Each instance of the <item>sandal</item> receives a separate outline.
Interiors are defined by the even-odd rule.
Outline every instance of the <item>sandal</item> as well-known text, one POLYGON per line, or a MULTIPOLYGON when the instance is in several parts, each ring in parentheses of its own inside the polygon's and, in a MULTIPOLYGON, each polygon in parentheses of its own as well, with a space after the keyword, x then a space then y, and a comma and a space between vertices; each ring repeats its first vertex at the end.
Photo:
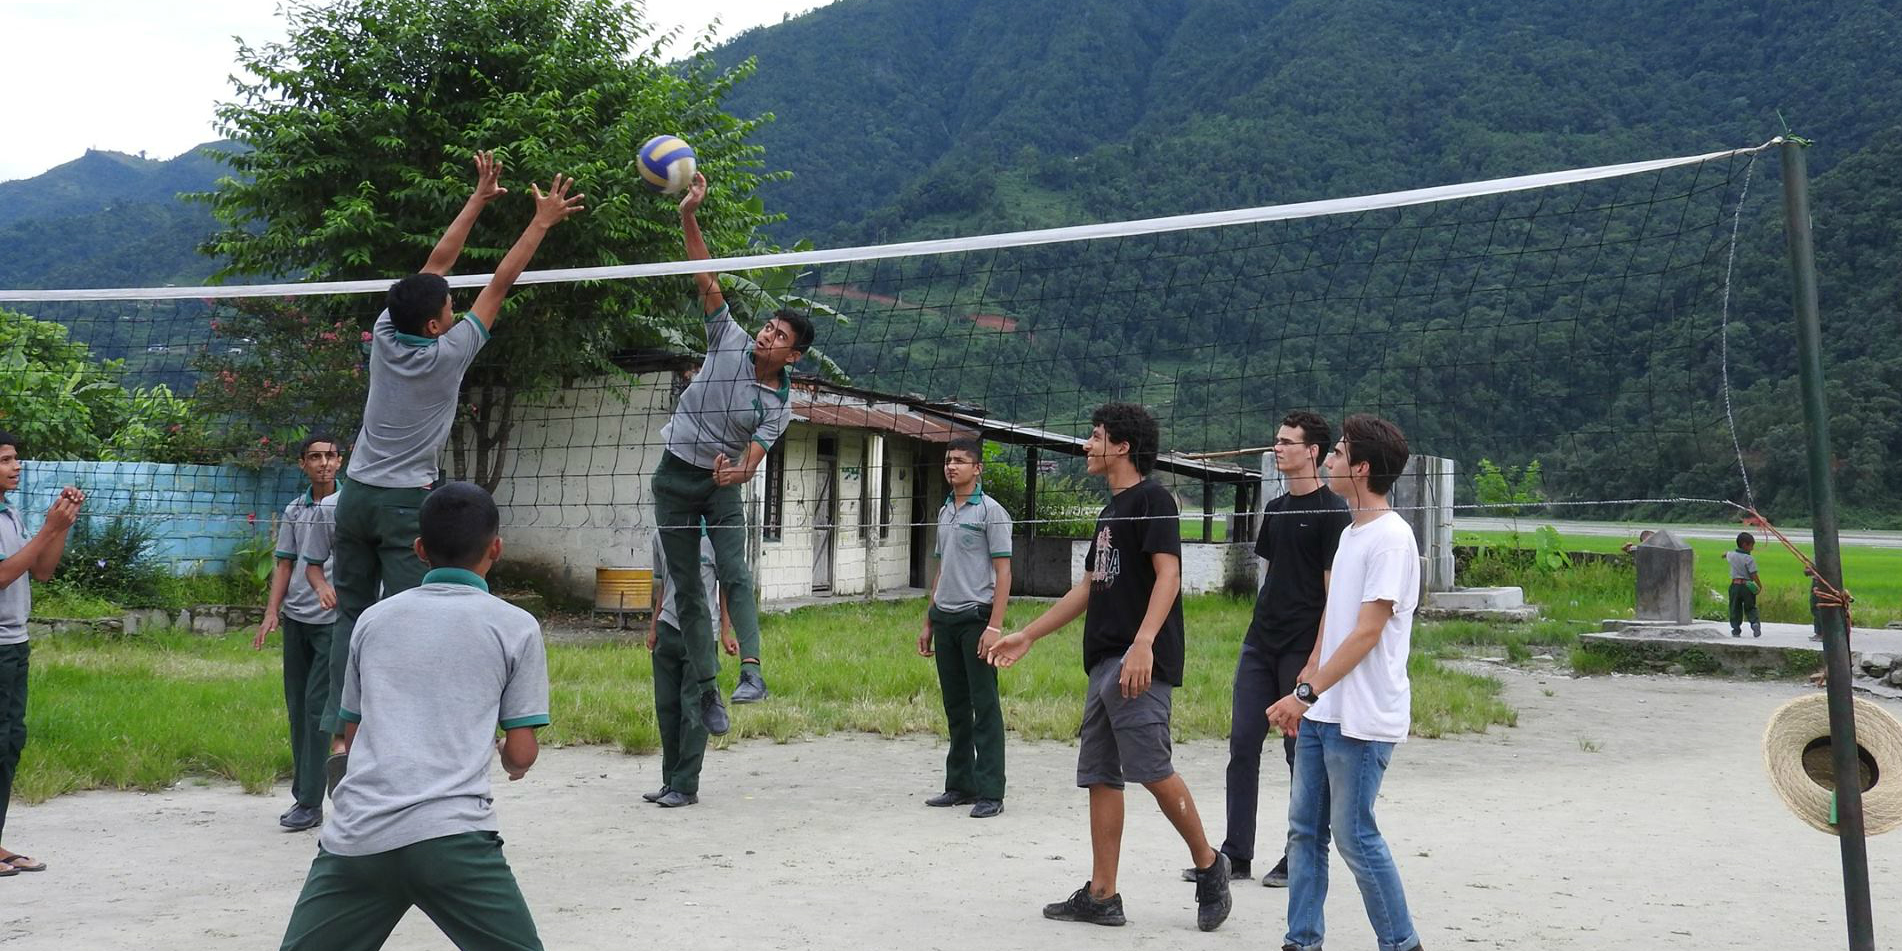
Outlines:
MULTIPOLYGON (((12 869, 12 873, 25 872, 37 872, 46 870, 47 866, 44 862, 36 861, 27 856, 16 853, 8 857, 0 860, 0 864, 12 869)), ((2 875, 10 873, 0 873, 2 875)))

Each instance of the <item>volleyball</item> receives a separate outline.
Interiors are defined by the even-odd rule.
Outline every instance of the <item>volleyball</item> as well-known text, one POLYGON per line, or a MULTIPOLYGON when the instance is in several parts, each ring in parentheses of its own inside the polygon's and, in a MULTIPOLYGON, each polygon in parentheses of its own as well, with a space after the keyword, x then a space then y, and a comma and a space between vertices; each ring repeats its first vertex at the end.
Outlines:
POLYGON ((663 194, 674 194, 686 189, 693 181, 697 166, 694 150, 681 138, 670 135, 659 135, 647 141, 639 151, 638 167, 642 180, 650 189, 663 194))

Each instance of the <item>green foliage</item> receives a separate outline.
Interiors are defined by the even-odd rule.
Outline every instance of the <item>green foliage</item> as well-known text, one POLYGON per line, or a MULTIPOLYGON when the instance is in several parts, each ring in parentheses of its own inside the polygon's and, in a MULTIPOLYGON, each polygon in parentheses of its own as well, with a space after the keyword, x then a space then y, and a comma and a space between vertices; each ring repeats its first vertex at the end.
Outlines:
POLYGON ((1518 543, 1517 517, 1529 507, 1543 500, 1543 477, 1540 462, 1535 459, 1523 467, 1514 467, 1503 469, 1490 459, 1482 458, 1477 465, 1477 473, 1474 477, 1474 499, 1490 513, 1500 514, 1512 520, 1512 542, 1515 548, 1518 543))
POLYGON ((223 460, 255 467, 281 462, 288 448, 315 431, 346 440, 356 431, 368 387, 362 348, 370 335, 348 319, 315 317, 293 301, 259 299, 245 302, 209 322, 215 340, 222 340, 194 362, 203 375, 193 397, 198 411, 205 417, 224 421, 215 450, 223 460))
POLYGON ((261 602, 267 596, 272 575, 278 563, 273 534, 267 531, 253 533, 244 544, 235 549, 230 559, 228 574, 240 591, 248 596, 241 603, 261 602))
POLYGON ((129 506, 111 515, 93 514, 80 517, 73 527, 56 573, 68 590, 130 606, 146 606, 160 603, 167 572, 164 563, 154 554, 159 534, 158 526, 141 517, 129 506))
POLYGON ((1554 526, 1546 525, 1540 527, 1535 533, 1536 549, 1534 555, 1534 565, 1539 569, 1548 573, 1572 567, 1572 559, 1563 546, 1563 540, 1554 526))
MULTIPOLYGON (((343 0, 330 5, 291 4, 286 42, 239 47, 239 65, 257 79, 237 81, 237 98, 218 107, 221 130, 246 150, 223 153, 234 173, 204 197, 222 226, 203 249, 228 261, 221 275, 294 275, 314 279, 379 279, 418 269, 473 187, 472 153, 492 148, 505 165, 504 184, 512 192, 490 207, 469 238, 459 269, 479 270, 497 263, 530 217, 529 183, 569 173, 588 196, 587 212, 548 233, 534 264, 541 267, 591 266, 676 258, 682 254, 674 202, 649 195, 637 172, 639 145, 657 133, 679 134, 693 145, 712 187, 699 218, 716 255, 750 249, 755 228, 772 220, 757 196, 759 149, 746 140, 759 123, 722 112, 720 101, 753 67, 719 68, 702 55, 665 65, 639 6, 619 0, 343 0)), ((523 286, 511 293, 495 336, 467 378, 462 434, 452 441, 452 475, 493 485, 500 477, 515 398, 549 391, 571 378, 614 373, 610 357, 624 348, 700 340, 699 318, 681 306, 690 285, 675 279, 523 286)), ((345 321, 341 340, 368 326, 378 306, 358 299, 306 300, 303 314, 318 328, 345 321)), ((244 374, 243 360, 208 370, 244 374)), ((291 355, 269 354, 248 364, 288 360, 291 355)))
MULTIPOLYGON (((1045 475, 1039 479, 1037 487, 1039 524, 1035 534, 1050 537, 1087 538, 1094 530, 1094 516, 1102 505, 1087 483, 1074 477, 1045 475)), ((1027 477, 1020 450, 1015 451, 995 442, 987 442, 984 447, 982 482, 985 492, 998 500, 1015 521, 1027 518, 1027 477)))
POLYGON ((1619 659, 1593 648, 1577 647, 1570 652, 1569 662, 1575 674, 1582 676, 1589 676, 1609 674, 1619 667, 1619 659))
POLYGON ((0 390, 0 426, 22 438, 33 458, 47 460, 128 460, 175 462, 188 460, 201 436, 187 404, 163 384, 129 390, 120 384, 124 363, 118 360, 94 361, 89 346, 69 339, 67 329, 59 324, 0 309, 0 375, 8 381, 0 390))

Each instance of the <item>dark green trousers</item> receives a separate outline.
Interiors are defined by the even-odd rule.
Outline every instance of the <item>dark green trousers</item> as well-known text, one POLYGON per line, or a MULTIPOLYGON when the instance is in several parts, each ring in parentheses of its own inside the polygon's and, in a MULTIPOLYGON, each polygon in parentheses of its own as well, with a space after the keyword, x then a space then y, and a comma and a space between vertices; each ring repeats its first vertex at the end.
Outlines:
POLYGON ((753 580, 746 554, 746 526, 740 486, 715 486, 711 470, 696 467, 666 452, 651 481, 668 580, 674 589, 680 630, 685 633, 686 653, 695 681, 712 682, 720 670, 717 634, 717 606, 709 606, 700 579, 700 521, 704 519, 715 550, 716 571, 738 642, 756 658, 759 644, 759 623, 753 580))
POLYGON ((977 646, 990 617, 991 604, 963 611, 947 612, 933 605, 929 609, 938 674, 949 731, 950 746, 946 761, 946 789, 967 793, 980 798, 1002 800, 1005 790, 1005 734, 995 668, 977 656, 977 646))
POLYGON ((27 736, 26 721, 30 643, 0 645, 0 841, 3 841, 7 810, 12 785, 27 736))
POLYGON ((1734 582, 1729 586, 1728 599, 1728 616, 1732 634, 1740 633, 1742 623, 1746 618, 1754 629, 1760 629, 1760 621, 1757 594, 1740 582, 1734 582))
POLYGON ((420 908, 461 951, 540 951, 543 946, 518 885, 502 853, 502 839, 494 832, 473 832, 427 840, 392 851, 365 856, 338 856, 319 849, 294 909, 281 946, 282 951, 376 951, 411 907, 420 908))
POLYGON ((310 624, 282 615, 284 693, 289 722, 293 764, 292 789, 296 803, 308 807, 321 807, 325 789, 324 763, 327 756, 330 733, 323 726, 323 715, 330 694, 332 624, 310 624))
POLYGON ((419 533, 419 510, 430 490, 423 488, 382 488, 341 479, 332 549, 334 557, 333 577, 338 599, 339 618, 333 629, 329 693, 323 711, 323 728, 332 735, 341 735, 344 726, 337 718, 347 668, 350 638, 357 618, 367 607, 382 598, 419 586, 428 568, 414 553, 413 544, 419 533))
POLYGON ((662 781, 664 786, 685 794, 696 795, 708 737, 699 715, 700 693, 715 687, 695 677, 688 659, 686 640, 678 629, 664 622, 656 621, 657 637, 652 659, 656 716, 662 744, 662 781))

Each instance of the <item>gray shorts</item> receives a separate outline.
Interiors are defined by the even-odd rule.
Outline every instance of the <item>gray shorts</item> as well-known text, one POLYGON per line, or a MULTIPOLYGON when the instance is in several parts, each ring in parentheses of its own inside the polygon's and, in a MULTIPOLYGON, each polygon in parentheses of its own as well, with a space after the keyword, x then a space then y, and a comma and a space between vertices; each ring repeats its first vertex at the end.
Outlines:
POLYGON ((1091 669, 1079 737, 1077 786, 1106 785, 1121 790, 1127 781, 1141 784, 1162 780, 1174 775, 1170 729, 1172 686, 1154 679, 1142 695, 1126 700, 1120 692, 1121 658, 1107 658, 1091 669))

